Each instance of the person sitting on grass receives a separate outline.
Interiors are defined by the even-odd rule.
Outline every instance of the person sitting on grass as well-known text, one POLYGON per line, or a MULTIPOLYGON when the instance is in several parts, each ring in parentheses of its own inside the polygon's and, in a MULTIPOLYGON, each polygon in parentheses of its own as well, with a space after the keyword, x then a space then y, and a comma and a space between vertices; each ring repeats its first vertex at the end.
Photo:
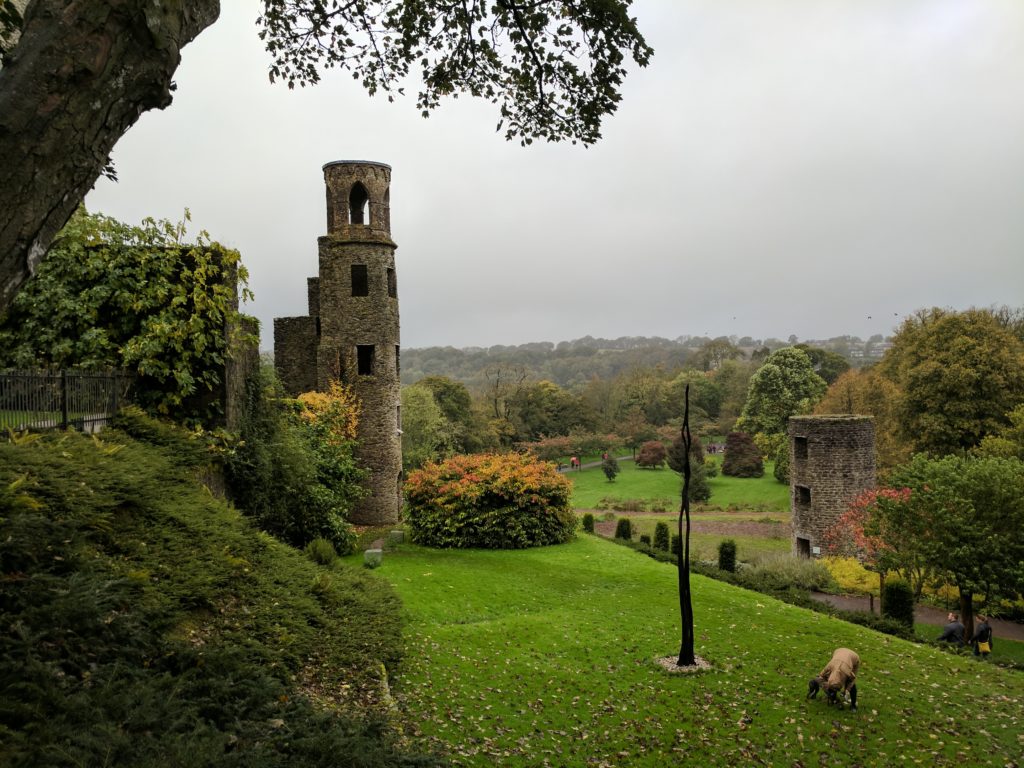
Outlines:
POLYGON ((859 667, 859 657, 857 653, 847 648, 837 648, 830 661, 817 676, 810 681, 807 698, 815 698, 820 688, 825 688, 829 704, 835 704, 841 708, 847 692, 849 693, 852 712, 857 710, 857 695, 856 678, 859 667))
POLYGON ((960 621, 957 614, 950 612, 947 617, 947 623, 944 628, 942 634, 938 637, 937 642, 946 642, 961 646, 964 644, 964 637, 965 627, 960 621))

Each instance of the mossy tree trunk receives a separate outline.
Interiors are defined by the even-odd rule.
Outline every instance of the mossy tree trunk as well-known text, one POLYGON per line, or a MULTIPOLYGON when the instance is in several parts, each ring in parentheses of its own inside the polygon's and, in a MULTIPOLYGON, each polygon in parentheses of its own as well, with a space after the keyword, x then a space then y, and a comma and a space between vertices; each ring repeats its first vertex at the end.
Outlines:
POLYGON ((174 73, 180 61, 180 50, 219 16, 219 0, 83 0, 70 4, 64 0, 33 0, 26 8, 20 38, 4 58, 0 74, 0 167, 5 170, 0 192, 0 312, 6 308, 22 283, 33 274, 49 245, 109 163, 110 153, 118 140, 144 111, 170 105, 174 73))

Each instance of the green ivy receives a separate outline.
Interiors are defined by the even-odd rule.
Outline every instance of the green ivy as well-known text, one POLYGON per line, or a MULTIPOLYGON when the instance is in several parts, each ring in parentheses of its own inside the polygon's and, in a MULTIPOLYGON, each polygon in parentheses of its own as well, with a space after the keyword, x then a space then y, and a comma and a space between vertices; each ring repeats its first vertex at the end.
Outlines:
POLYGON ((123 368, 138 373, 138 398, 148 411, 184 419, 210 419, 221 415, 219 389, 229 344, 225 329, 236 326, 239 285, 244 298, 252 298, 247 286, 247 273, 238 252, 211 241, 207 232, 200 232, 194 243, 185 242, 189 211, 179 223, 148 218, 136 227, 80 208, 62 231, 33 279, 24 286, 0 321, 0 367, 17 368, 51 367, 96 370, 123 368))

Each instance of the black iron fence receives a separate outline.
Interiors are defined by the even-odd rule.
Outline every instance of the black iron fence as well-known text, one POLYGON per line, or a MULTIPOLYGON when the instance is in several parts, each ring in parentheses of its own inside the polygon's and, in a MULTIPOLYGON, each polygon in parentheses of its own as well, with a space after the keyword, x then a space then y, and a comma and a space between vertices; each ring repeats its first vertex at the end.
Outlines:
POLYGON ((12 371, 0 372, 0 432, 73 428, 85 432, 97 432, 124 405, 130 402, 133 378, 125 372, 95 372, 65 370, 61 371, 12 371))

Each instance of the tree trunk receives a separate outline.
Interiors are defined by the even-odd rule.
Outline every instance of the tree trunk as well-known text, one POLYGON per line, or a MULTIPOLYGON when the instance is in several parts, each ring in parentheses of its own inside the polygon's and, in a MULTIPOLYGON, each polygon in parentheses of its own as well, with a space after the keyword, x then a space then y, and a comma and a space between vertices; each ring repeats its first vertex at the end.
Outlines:
POLYGON ((4 172, 4 182, 0 187, 0 312, 4 311, 22 283, 32 275, 59 229, 65 224, 108 163, 113 146, 146 109, 166 107, 171 101, 172 77, 180 61, 180 50, 219 16, 219 0, 83 0, 32 0, 26 9, 21 37, 0 68, 0 166, 4 172))

